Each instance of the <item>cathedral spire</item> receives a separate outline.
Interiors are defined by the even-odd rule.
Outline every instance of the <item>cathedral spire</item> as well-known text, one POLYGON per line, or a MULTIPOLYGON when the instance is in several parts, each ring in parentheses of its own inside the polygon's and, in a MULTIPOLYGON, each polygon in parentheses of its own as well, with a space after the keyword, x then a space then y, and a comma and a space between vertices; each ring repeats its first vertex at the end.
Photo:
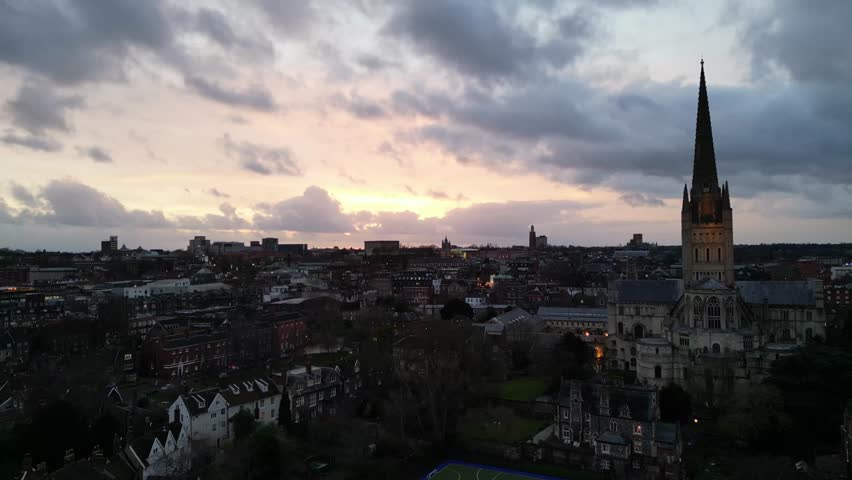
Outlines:
POLYGON ((682 211, 685 212, 688 210, 689 206, 689 198, 686 184, 684 184, 683 195, 682 211))
POLYGON ((718 189, 718 182, 713 141, 708 98, 704 70, 704 62, 702 58, 701 63, 699 93, 697 113, 692 186, 693 191, 697 193, 706 188, 713 190, 718 189))

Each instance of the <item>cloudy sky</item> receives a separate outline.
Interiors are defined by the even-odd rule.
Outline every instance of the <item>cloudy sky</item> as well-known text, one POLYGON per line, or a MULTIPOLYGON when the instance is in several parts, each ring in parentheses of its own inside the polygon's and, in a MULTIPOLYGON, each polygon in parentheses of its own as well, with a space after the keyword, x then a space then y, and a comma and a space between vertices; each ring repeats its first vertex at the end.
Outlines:
POLYGON ((852 29, 852 1, 821 1, 818 8, 797 0, 768 2, 643 0, 598 0, 585 2, 460 0, 336 1, 278 0, 198 2, 156 0, 0 0, 0 247, 90 250, 112 233, 129 246, 181 248, 191 236, 202 233, 215 240, 248 240, 266 236, 318 246, 357 246, 366 239, 397 238, 408 244, 438 244, 445 234, 456 244, 522 244, 531 223, 554 244, 621 244, 635 231, 658 243, 678 244, 680 195, 691 169, 699 61, 705 58, 719 174, 732 185, 736 243, 852 241, 852 29))

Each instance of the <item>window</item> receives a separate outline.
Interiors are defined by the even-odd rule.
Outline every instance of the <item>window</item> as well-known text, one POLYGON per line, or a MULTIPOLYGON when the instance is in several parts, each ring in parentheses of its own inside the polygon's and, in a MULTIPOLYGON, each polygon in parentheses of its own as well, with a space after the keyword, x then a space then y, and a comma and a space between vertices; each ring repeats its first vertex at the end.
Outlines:
MULTIPOLYGON (((618 322, 617 327, 617 333, 620 335, 622 335, 624 331, 624 325, 622 322, 618 322)), ((623 312, 622 313, 623 315, 623 312)))
POLYGON ((702 321, 703 305, 701 299, 697 297, 693 299, 693 313, 694 323, 695 327, 699 328, 703 328, 703 319, 702 321))
POLYGON ((641 312, 640 307, 636 306, 635 306, 633 310, 634 310, 634 314, 635 316, 639 316, 641 312))
POLYGON ((716 343, 715 342, 712 346, 712 352, 717 354, 722 352, 721 351, 720 344, 716 343))
POLYGON ((616 421, 617 420, 612 419, 611 421, 610 419, 610 431, 616 432, 617 430, 618 432, 618 425, 616 421))
POLYGON ((635 338, 638 339, 643 338, 644 334, 644 326, 641 324, 636 324, 633 329, 635 338))
POLYGON ((643 450, 642 440, 640 439, 635 439, 633 443, 633 452, 638 454, 642 454, 643 450))
POLYGON ((717 248, 717 261, 720 261, 721 263, 721 248, 717 248))
POLYGON ((698 250, 696 247, 694 250, 694 261, 697 262, 698 262, 698 250))
POLYGON ((636 365, 636 360, 635 358, 631 358, 630 361, 630 365, 633 367, 637 366, 636 365))
POLYGON ((689 347, 689 338, 687 337, 680 337, 679 340, 680 346, 685 347, 689 347))
POLYGON ((708 247, 706 250, 706 262, 710 262, 710 250, 708 247))
POLYGON ((224 415, 226 411, 225 408, 224 408, 220 410, 220 414, 223 415, 224 415))
POLYGON ((807 328, 805 332, 805 338, 807 341, 811 341, 813 338, 813 332, 812 328, 807 328))
MULTIPOLYGON (((601 445, 601 453, 605 453, 606 454, 610 453, 610 448, 609 444, 603 443, 601 445)), ((603 461, 606 462, 606 460, 603 461)))
POLYGON ((728 298, 726 301, 725 312, 726 310, 726 322, 729 327, 735 327, 736 325, 735 313, 734 302, 732 298, 728 298))
POLYGON ((788 310, 784 310, 782 311, 781 312, 781 317, 782 321, 789 321, 789 312, 788 310))
POLYGON ((634 423, 633 431, 634 435, 641 435, 642 433, 642 425, 638 423, 636 423, 635 425, 634 423))
POLYGON ((572 432, 571 428, 567 426, 563 426, 562 429, 562 437, 564 441, 570 443, 572 440, 572 432))
POLYGON ((618 309, 618 314, 622 316, 624 315, 624 306, 619 306, 618 309))
POLYGON ((263 407, 265 402, 265 399, 261 399, 259 403, 259 406, 263 407))
POLYGON ((662 378, 662 373, 661 366, 658 365, 654 367, 654 374, 655 378, 662 378))
POLYGON ((215 419, 216 417, 216 412, 212 412, 211 414, 210 412, 210 417, 211 419, 215 419))
POLYGON ((712 329, 717 329, 721 328, 720 315, 720 305, 719 300, 715 297, 711 297, 708 302, 707 309, 708 327, 712 329))
POLYGON ((791 332, 789 328, 786 328, 782 330, 782 339, 785 340, 789 340, 791 337, 791 332))
POLYGON ((331 389, 329 392, 329 397, 332 398, 336 396, 336 387, 335 389, 331 389))
POLYGON ((569 409, 567 408, 562 408, 562 418, 567 419, 569 418, 569 409))
POLYGON ((813 312, 811 311, 807 311, 806 314, 806 321, 813 321, 813 312))
POLYGON ((743 338, 743 347, 745 351, 751 351, 753 348, 753 337, 749 336, 747 336, 743 338))

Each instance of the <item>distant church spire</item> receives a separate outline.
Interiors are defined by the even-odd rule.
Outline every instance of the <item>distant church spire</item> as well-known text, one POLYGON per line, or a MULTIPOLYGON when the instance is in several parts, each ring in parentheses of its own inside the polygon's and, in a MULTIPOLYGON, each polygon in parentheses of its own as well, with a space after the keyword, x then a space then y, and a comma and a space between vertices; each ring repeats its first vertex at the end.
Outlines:
POLYGON ((689 209, 689 198, 688 194, 687 185, 685 184, 684 183, 683 196, 682 211, 685 212, 689 209))
POLYGON ((699 92, 695 138, 694 157, 692 188, 694 192, 701 192, 705 187, 713 190, 718 189, 718 182, 710 116, 709 105, 704 69, 704 62, 702 58, 701 63, 699 92))

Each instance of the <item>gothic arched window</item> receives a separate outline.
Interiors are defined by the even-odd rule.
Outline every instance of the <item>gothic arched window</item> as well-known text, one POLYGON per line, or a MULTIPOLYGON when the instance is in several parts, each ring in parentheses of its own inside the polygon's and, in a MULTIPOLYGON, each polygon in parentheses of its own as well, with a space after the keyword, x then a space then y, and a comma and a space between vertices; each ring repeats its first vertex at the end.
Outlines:
POLYGON ((637 339, 643 338, 644 334, 644 326, 641 324, 636 324, 633 329, 634 331, 634 337, 637 339))
POLYGON ((655 378, 662 378, 662 373, 661 366, 658 365, 654 367, 654 374, 655 378))
POLYGON ((621 335, 624 333, 624 326, 623 322, 618 322, 617 327, 617 332, 620 336, 621 335))
POLYGON ((721 353, 721 348, 719 344, 718 343, 714 343, 712 346, 712 352, 715 353, 721 353))
POLYGON ((721 248, 717 248, 717 261, 721 262, 721 248))
POLYGON ((725 312, 726 310, 726 323, 728 327, 732 328, 736 327, 735 310, 734 306, 734 302, 732 298, 728 298, 726 301, 725 312))
POLYGON ((695 327, 699 328, 703 328, 703 320, 702 316, 703 310, 703 306, 700 297, 695 297, 693 300, 693 313, 694 323, 695 327))
POLYGON ((698 259, 698 248, 695 248, 694 251, 694 259, 697 263, 698 259))
POLYGON ((721 314, 721 309, 719 300, 715 297, 711 297, 708 301, 707 306, 707 310, 708 328, 715 329, 721 328, 720 316, 721 314))
POLYGON ((710 250, 708 247, 706 250, 706 261, 709 262, 710 260, 710 250))

